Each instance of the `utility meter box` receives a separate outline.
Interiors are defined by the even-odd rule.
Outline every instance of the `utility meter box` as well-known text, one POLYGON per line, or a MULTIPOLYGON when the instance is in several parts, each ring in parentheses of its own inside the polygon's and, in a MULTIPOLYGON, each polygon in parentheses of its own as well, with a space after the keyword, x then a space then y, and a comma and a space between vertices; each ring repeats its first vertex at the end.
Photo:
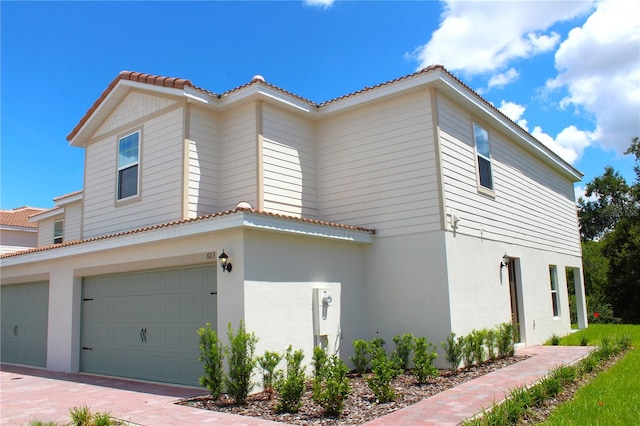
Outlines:
POLYGON ((340 336, 340 295, 338 290, 327 288, 313 288, 313 315, 314 345, 321 345, 331 353, 335 353, 338 348, 340 336))

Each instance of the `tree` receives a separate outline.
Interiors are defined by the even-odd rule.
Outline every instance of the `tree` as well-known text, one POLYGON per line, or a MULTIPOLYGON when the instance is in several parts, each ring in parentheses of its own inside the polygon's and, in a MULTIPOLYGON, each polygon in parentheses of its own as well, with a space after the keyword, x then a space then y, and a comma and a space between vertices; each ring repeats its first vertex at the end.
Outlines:
POLYGON ((611 305, 616 316, 622 317, 623 322, 640 324, 640 138, 635 137, 625 153, 635 155, 634 169, 636 176, 635 183, 629 185, 622 176, 611 167, 606 167, 603 175, 595 178, 587 184, 585 194, 589 199, 580 198, 578 202, 583 249, 584 271, 588 302, 599 304, 603 306, 611 305))

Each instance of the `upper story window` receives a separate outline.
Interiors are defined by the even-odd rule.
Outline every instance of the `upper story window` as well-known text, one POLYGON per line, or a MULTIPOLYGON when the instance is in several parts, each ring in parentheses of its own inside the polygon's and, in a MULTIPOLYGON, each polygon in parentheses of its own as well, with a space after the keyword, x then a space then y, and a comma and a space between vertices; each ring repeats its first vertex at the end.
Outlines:
POLYGON ((63 238, 64 222, 61 220, 54 222, 53 241, 54 244, 59 244, 63 242, 63 238))
POLYGON ((551 290, 551 294, 553 314, 554 317, 559 317, 560 313, 559 308, 559 298, 557 282, 557 269, 555 265, 550 265, 549 270, 551 290))
POLYGON ((117 183, 117 199, 120 200, 139 195, 139 146, 140 132, 138 131, 119 139, 118 146, 118 160, 117 183))
POLYGON ((493 190, 491 159, 489 136, 487 130, 474 123, 473 125, 475 146, 476 146, 478 170, 478 175, 480 186, 489 190, 493 190))

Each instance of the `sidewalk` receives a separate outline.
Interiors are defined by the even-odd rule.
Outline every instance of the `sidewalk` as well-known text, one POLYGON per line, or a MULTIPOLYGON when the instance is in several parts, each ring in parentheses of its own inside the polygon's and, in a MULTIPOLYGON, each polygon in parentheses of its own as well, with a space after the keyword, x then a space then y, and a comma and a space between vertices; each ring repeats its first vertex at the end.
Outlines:
MULTIPOLYGON (((277 425, 278 423, 245 416, 233 415, 175 405, 176 400, 204 394, 204 389, 177 387, 86 375, 52 372, 44 370, 2 364, 0 375, 0 425, 26 425, 33 420, 69 422, 69 407, 88 405, 93 412, 108 411, 114 417, 145 426, 178 425, 220 425, 224 426, 277 425)), ((585 356, 593 348, 585 347, 537 346, 519 349, 517 354, 533 356, 528 359, 468 382, 408 407, 367 423, 368 426, 389 425, 456 425, 503 398, 513 388, 531 384, 546 375, 548 371, 562 364, 571 364, 585 356)))

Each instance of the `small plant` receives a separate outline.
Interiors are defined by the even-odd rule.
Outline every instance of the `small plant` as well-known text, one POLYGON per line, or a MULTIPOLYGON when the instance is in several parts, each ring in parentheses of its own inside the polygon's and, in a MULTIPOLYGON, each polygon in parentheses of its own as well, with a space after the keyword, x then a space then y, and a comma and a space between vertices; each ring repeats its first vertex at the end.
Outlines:
POLYGON ((621 351, 625 351, 632 347, 632 336, 629 334, 622 334, 617 340, 616 344, 620 349, 621 351))
POLYGON ((415 344, 415 339, 412 333, 406 333, 404 334, 395 336, 392 340, 393 340, 396 346, 392 354, 392 358, 398 363, 399 368, 405 371, 409 369, 409 364, 411 352, 413 351, 415 344))
POLYGON ((104 413, 100 412, 95 414, 93 420, 93 425, 91 426, 110 426, 114 424, 114 423, 113 419, 109 413, 104 413))
POLYGON ((369 344, 367 341, 359 339, 353 341, 354 355, 349 358, 354 365, 355 369, 361 375, 365 374, 369 366, 370 359, 369 350, 369 344))
POLYGON ((555 369, 551 372, 551 376, 557 379, 562 387, 574 382, 577 375, 577 371, 575 367, 571 366, 565 366, 560 366, 555 369))
POLYGON ((595 369, 598 364, 598 358, 592 354, 589 355, 582 359, 578 365, 579 369, 579 373, 581 376, 590 373, 595 369))
POLYGON ((436 377, 438 374, 438 370, 433 366, 433 362, 438 356, 434 349, 435 349, 434 345, 429 342, 426 337, 415 338, 415 353, 413 358, 414 368, 414 373, 417 377, 420 383, 426 383, 429 377, 436 377))
POLYGON ((371 366, 372 374, 366 379, 369 386, 377 400, 381 403, 387 402, 395 400, 395 392, 391 384, 391 380, 401 372, 393 360, 388 357, 383 347, 374 345, 371 361, 371 366))
POLYGON ((473 330, 471 333, 471 340, 473 360, 475 364, 481 364, 484 362, 485 358, 484 340, 485 340, 486 331, 482 330, 473 330))
POLYGON ((289 346, 285 355, 285 358, 287 363, 285 375, 277 380, 276 385, 276 389, 279 394, 279 399, 274 407, 275 413, 296 413, 299 409, 301 405, 300 401, 305 390, 305 367, 301 365, 305 354, 300 350, 292 351, 292 346, 289 346))
POLYGON ((270 400, 273 396, 274 386, 278 375, 275 370, 277 366, 282 359, 283 356, 277 352, 265 351, 263 356, 258 357, 257 362, 262 371, 262 385, 264 390, 268 395, 270 400))
POLYGON ((539 382, 543 388, 544 392, 547 397, 552 397, 558 394, 562 390, 562 386, 558 378, 552 375, 548 375, 539 382))
POLYGON ((456 371, 458 368, 462 359, 462 355, 464 343, 464 337, 459 337, 456 339, 455 333, 451 333, 451 335, 443 342, 441 344, 445 351, 446 360, 450 363, 452 371, 456 371))
POLYGON ((222 345, 219 340, 216 331, 212 330, 210 323, 206 323, 205 327, 198 330, 200 353, 199 361, 203 363, 204 371, 205 375, 199 378, 199 383, 208 389, 213 398, 218 398, 222 392, 223 386, 223 358, 224 354, 222 345))
POLYGON ((314 378, 318 378, 323 368, 328 361, 328 357, 325 349, 318 345, 314 347, 313 352, 314 377, 314 378))
POLYGON ((560 338, 558 335, 554 334, 553 334, 550 339, 550 344, 554 346, 558 346, 560 343, 560 338))
MULTIPOLYGON (((76 426, 110 426, 115 424, 114 420, 109 413, 101 412, 93 414, 87 405, 82 407, 74 407, 69 410, 71 421, 71 425, 76 426)), ((40 423, 43 425, 54 425, 57 423, 40 423)))
POLYGON ((468 368, 474 364, 474 357, 473 336, 470 334, 464 337, 464 344, 462 348, 462 354, 465 366, 468 368))
POLYGON ((491 329, 486 330, 485 338, 485 342, 488 354, 488 358, 491 360, 496 360, 496 349, 497 335, 495 330, 491 329))
POLYGON ((334 416, 340 416, 345 406, 345 402, 351 390, 347 376, 348 368, 338 356, 334 355, 328 357, 325 356, 325 361, 320 368, 314 379, 312 391, 313 399, 316 403, 323 407, 327 415, 334 416))
POLYGON ((587 346, 588 344, 588 337, 585 335, 584 334, 581 338, 580 343, 581 346, 587 346))
POLYGON ((255 347, 258 340, 254 333, 247 333, 243 321, 241 320, 236 334, 234 334, 230 322, 228 325, 228 329, 227 333, 230 344, 230 348, 226 348, 229 372, 225 380, 227 391, 230 394, 237 404, 245 405, 247 397, 253 386, 251 382, 251 376, 256 364, 256 358, 254 357, 255 347))
POLYGON ((498 357, 503 358, 513 355, 514 351, 514 328, 513 324, 509 323, 503 323, 498 326, 497 348, 498 346, 498 357))

